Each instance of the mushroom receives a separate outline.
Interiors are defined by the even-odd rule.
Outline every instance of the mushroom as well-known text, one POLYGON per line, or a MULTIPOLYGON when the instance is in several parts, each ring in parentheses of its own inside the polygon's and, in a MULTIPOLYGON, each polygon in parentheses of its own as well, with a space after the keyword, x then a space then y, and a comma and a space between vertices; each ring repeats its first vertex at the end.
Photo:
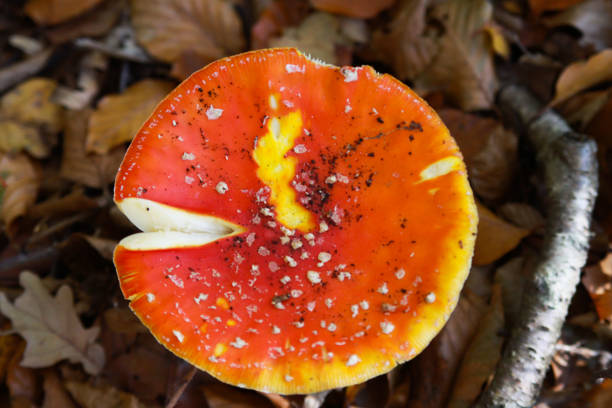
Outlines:
POLYGON ((294 49, 270 49, 250 52, 218 60, 192 75, 163 100, 135 137, 117 174, 114 199, 120 210, 143 232, 122 239, 115 251, 114 258, 122 291, 134 312, 160 343, 178 356, 227 383, 268 392, 288 394, 307 393, 362 382, 414 357, 428 344, 445 323, 454 308, 471 263, 478 218, 461 153, 436 113, 410 89, 389 75, 378 74, 369 66, 339 68, 311 59, 294 49))

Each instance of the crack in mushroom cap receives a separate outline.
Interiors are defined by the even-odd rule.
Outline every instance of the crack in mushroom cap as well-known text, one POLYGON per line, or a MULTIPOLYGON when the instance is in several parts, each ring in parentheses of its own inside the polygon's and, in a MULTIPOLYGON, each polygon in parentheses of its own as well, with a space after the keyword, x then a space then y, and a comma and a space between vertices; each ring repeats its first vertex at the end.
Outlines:
POLYGON ((313 61, 294 49, 258 50, 219 60, 193 74, 162 101, 135 137, 118 172, 115 188, 116 205, 144 232, 122 240, 115 251, 115 263, 122 290, 134 312, 158 340, 172 352, 223 381, 248 388, 285 394, 309 393, 364 381, 416 356, 440 330, 454 308, 470 266, 478 217, 459 149, 434 111, 406 86, 388 75, 378 75, 371 67, 335 67, 313 61))

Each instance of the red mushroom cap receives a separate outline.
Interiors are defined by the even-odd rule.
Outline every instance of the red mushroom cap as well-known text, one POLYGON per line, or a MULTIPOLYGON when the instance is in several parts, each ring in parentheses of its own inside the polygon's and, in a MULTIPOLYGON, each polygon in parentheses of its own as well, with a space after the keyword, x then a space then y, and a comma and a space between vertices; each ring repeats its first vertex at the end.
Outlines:
POLYGON ((307 393, 357 383, 387 371, 418 354, 440 330, 454 308, 471 263, 478 216, 459 149, 436 113, 405 85, 390 76, 377 74, 371 67, 336 67, 312 60, 292 48, 255 51, 219 60, 192 75, 163 100, 133 140, 117 176, 115 190, 116 205, 144 232, 122 239, 114 254, 122 291, 136 314, 158 340, 172 352, 223 381, 240 386, 284 394, 307 393))

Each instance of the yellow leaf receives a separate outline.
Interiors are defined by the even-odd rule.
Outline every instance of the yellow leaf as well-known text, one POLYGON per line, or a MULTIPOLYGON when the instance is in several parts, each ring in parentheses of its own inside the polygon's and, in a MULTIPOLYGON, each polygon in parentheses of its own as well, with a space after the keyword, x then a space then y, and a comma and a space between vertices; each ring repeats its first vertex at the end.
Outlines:
POLYGON ((510 54, 510 48, 506 39, 501 31, 499 27, 493 24, 487 24, 484 29, 487 34, 489 38, 491 49, 498 55, 504 58, 504 59, 508 59, 510 54))
POLYGON ((556 94, 550 105, 554 105, 590 87, 606 81, 612 80, 612 49, 608 49, 596 54, 586 61, 582 61, 570 64, 560 75, 556 85, 556 94))
POLYGON ((470 110, 487 109, 493 104, 497 83, 493 63, 493 56, 484 29, 491 22, 492 14, 492 6, 487 0, 475 0, 467 2, 460 0, 450 0, 435 7, 432 12, 432 16, 440 22, 445 29, 445 34, 440 40, 440 49, 436 56, 426 69, 415 80, 415 87, 422 92, 440 90, 446 93, 451 100, 463 110, 470 110))
POLYGON ((207 62, 211 62, 221 57, 243 51, 245 47, 245 40, 243 35, 241 22, 230 1, 219 0, 131 0, 132 21, 137 39, 146 49, 150 54, 163 61, 172 62, 178 60, 182 53, 191 52, 202 56, 207 62))
POLYGON ((160 101, 168 94, 173 87, 171 82, 158 80, 146 79, 135 84, 126 89, 121 95, 109 95, 103 98, 98 105, 97 110, 91 115, 86 145, 87 151, 102 154, 106 153, 112 148, 126 142, 131 141, 137 131, 160 101))
POLYGON ((25 214, 28 208, 35 202, 38 189, 40 182, 40 178, 31 161, 26 155, 22 154, 14 155, 5 154, 0 156, 0 217, 8 227, 16 218, 25 214))
POLYGON ((70 19, 99 4, 103 0, 29 0, 24 9, 27 15, 33 19, 37 23, 41 25, 52 25, 60 23, 70 19))
POLYGON ((479 216, 478 233, 476 241, 473 262, 476 265, 483 265, 491 263, 498 259, 516 247, 523 238, 529 234, 529 231, 510 224, 498 217, 484 206, 477 202, 479 216))
POLYGON ((12 321, 13 328, 26 340, 27 345, 21 362, 21 366, 37 368, 50 366, 64 359, 74 363, 80 362, 87 373, 95 375, 100 372, 104 364, 104 350, 95 340, 99 332, 99 327, 84 329, 74 309, 72 290, 67 286, 60 287, 55 297, 51 296, 37 275, 27 271, 21 273, 19 280, 24 292, 11 304, 4 293, 0 293, 0 311, 12 321))
POLYGON ((51 146, 49 145, 36 127, 25 125, 19 122, 12 120, 0 120, 0 151, 5 152, 17 152, 25 150, 33 156, 37 158, 43 158, 49 155, 51 146))

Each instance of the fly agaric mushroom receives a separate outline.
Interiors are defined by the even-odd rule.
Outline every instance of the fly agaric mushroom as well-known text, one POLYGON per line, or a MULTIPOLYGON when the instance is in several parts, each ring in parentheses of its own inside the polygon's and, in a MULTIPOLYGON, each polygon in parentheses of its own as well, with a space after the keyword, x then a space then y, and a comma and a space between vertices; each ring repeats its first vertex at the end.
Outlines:
POLYGON ((114 199, 121 210, 142 232, 123 239, 115 250, 115 261, 122 290, 134 312, 160 342, 172 352, 223 381, 243 387, 286 394, 305 393, 362 382, 416 356, 440 330, 454 308, 471 263, 478 216, 459 149, 436 113, 406 86, 390 76, 377 74, 371 67, 336 67, 312 60, 292 48, 255 51, 219 60, 192 75, 163 100, 133 140, 117 175, 114 199))

